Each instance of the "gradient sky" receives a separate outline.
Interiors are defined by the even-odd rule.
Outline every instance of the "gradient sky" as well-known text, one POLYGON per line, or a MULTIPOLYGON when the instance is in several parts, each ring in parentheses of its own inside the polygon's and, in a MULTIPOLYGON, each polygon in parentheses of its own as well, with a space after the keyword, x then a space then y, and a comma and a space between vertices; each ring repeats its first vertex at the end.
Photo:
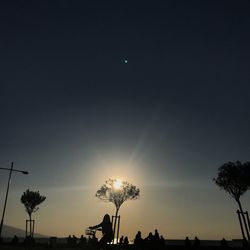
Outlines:
MULTIPOLYGON (((250 1, 216 0, 188 1, 184 0, 152 1, 25 1, 7 1, 0 2, 0 167, 8 167, 13 160, 15 168, 29 171, 30 175, 26 176, 14 173, 12 181, 5 221, 9 225, 24 228, 27 216, 19 198, 25 189, 38 190, 47 198, 35 215, 37 232, 48 235, 63 236, 70 234, 81 235, 87 226, 99 223, 106 212, 114 214, 115 205, 99 201, 94 196, 97 189, 109 178, 125 179, 141 188, 141 200, 126 202, 121 208, 121 233, 132 238, 139 229, 144 236, 156 228, 167 238, 180 238, 197 236, 202 239, 240 238, 240 230, 236 215, 237 204, 211 181, 217 174, 217 168, 227 161, 249 161, 250 143, 250 76, 249 69, 250 47, 250 1)), ((8 173, 0 171, 0 199, 2 208, 7 181, 8 173)), ((249 193, 241 199, 246 210, 250 206, 249 193)))

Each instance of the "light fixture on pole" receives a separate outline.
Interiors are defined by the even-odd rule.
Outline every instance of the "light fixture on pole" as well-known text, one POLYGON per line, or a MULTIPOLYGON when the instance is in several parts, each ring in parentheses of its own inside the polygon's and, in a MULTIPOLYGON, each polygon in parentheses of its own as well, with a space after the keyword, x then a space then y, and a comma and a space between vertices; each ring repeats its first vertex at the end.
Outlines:
POLYGON ((17 170, 18 169, 13 169, 13 161, 10 168, 1 168, 0 166, 0 169, 9 171, 9 175, 7 187, 6 194, 5 198, 3 211, 2 216, 0 227, 0 238, 1 240, 2 232, 2 231, 4 219, 6 207, 8 197, 9 189, 12 173, 13 172, 18 172, 26 175, 29 174, 27 171, 17 170))

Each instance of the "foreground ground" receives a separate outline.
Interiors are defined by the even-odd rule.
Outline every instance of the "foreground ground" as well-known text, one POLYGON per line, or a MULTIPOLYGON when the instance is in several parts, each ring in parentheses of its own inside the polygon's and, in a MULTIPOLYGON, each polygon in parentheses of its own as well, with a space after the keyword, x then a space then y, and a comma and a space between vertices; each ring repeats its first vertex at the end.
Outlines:
MULTIPOLYGON (((113 246, 108 246, 108 248, 104 250, 237 250, 250 249, 249 247, 238 247, 240 246, 235 247, 231 247, 211 246, 190 247, 181 246, 167 245, 163 247, 159 248, 154 247, 154 246, 142 248, 137 248, 133 245, 123 246, 111 245, 113 246)), ((91 246, 85 245, 87 246, 78 247, 80 246, 74 247, 70 247, 66 245, 57 245, 53 246, 47 245, 37 245, 30 247, 29 247, 22 245, 14 246, 6 244, 7 245, 0 245, 0 249, 3 250, 50 250, 48 249, 55 250, 96 250, 98 249, 91 246)))

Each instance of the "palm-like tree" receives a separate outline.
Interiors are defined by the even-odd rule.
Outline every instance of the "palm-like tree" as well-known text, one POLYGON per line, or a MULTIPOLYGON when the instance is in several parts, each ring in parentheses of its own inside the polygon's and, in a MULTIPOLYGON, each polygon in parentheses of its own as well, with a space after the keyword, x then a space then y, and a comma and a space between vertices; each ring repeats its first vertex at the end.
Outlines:
POLYGON ((42 203, 46 198, 45 196, 40 195, 39 191, 31 191, 28 189, 22 194, 21 199, 21 203, 23 203, 25 207, 25 209, 29 216, 30 224, 30 237, 32 237, 33 236, 31 226, 32 217, 32 213, 37 211, 39 209, 38 205, 42 203))

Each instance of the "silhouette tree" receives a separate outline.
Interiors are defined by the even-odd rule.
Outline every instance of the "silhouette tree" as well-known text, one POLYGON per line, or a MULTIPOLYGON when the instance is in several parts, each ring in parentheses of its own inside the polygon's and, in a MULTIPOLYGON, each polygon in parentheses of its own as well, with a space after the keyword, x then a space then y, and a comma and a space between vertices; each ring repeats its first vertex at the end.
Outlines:
POLYGON ((135 200, 139 198, 140 194, 140 189, 135 186, 125 181, 121 181, 116 179, 109 179, 103 184, 99 190, 98 189, 95 196, 102 200, 102 201, 114 203, 116 209, 114 225, 114 234, 115 236, 116 227, 118 212, 121 206, 125 201, 130 200, 135 200))
POLYGON ((249 189, 250 189, 250 162, 243 163, 243 164, 239 161, 235 161, 237 162, 228 162, 224 164, 220 167, 218 169, 218 177, 213 179, 218 186, 226 191, 237 202, 240 211, 243 216, 243 221, 247 232, 248 240, 250 240, 249 235, 247 224, 244 215, 242 205, 240 199, 241 196, 249 189))
POLYGON ((32 213, 37 211, 39 209, 38 205, 42 203, 46 198, 45 196, 41 196, 38 190, 36 193, 35 191, 31 191, 28 189, 22 194, 21 199, 21 203, 23 203, 25 207, 25 209, 29 216, 30 224, 30 237, 32 237, 31 220, 32 222, 32 213))

